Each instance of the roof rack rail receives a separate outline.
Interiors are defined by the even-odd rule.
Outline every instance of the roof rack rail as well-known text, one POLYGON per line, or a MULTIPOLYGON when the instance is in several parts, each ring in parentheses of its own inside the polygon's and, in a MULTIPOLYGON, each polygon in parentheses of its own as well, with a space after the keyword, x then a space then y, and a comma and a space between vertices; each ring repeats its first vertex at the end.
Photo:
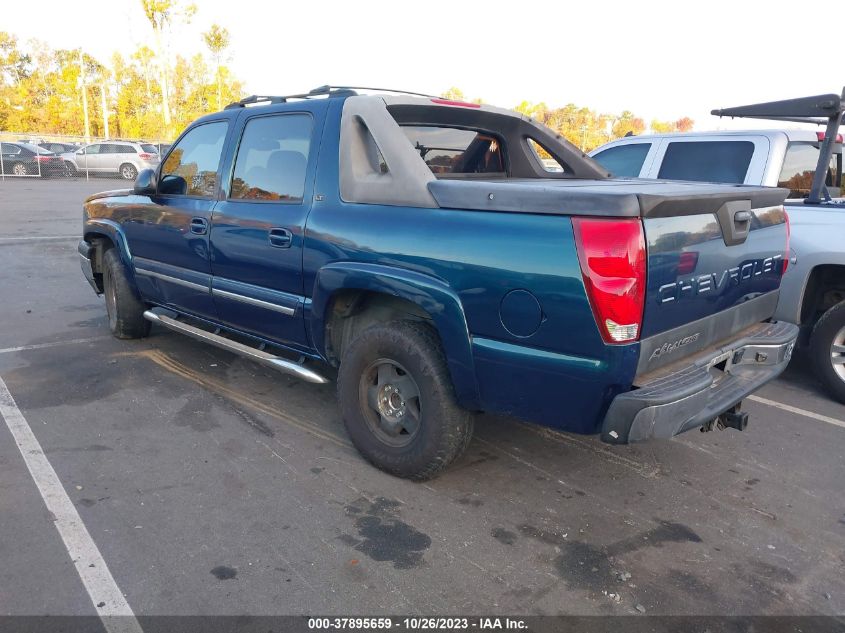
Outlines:
POLYGON ((351 86, 343 86, 325 85, 314 89, 310 92, 313 94, 325 94, 326 92, 337 91, 355 91, 362 90, 380 92, 388 92, 392 93, 431 98, 437 98, 436 95, 397 89, 373 87, 351 86))
POLYGON ((225 106, 225 110, 240 108, 255 104, 270 104, 285 103, 290 99, 306 99, 319 96, 336 97, 356 96, 358 90, 386 92, 432 98, 437 98, 433 95, 408 91, 385 88, 342 86, 324 85, 313 89, 306 93, 295 94, 280 96, 254 95, 249 96, 225 106))
POLYGON ((286 102, 287 97, 279 96, 250 95, 238 101, 229 104, 223 109, 226 110, 244 107, 251 104, 260 103, 266 103, 270 104, 277 103, 282 103, 286 102))
POLYGON ((820 147, 818 160, 810 192, 804 204, 818 204, 832 201, 825 185, 825 179, 840 125, 845 124, 845 87, 840 95, 828 94, 721 109, 712 110, 710 114, 722 117, 749 118, 826 125, 826 130, 820 147))

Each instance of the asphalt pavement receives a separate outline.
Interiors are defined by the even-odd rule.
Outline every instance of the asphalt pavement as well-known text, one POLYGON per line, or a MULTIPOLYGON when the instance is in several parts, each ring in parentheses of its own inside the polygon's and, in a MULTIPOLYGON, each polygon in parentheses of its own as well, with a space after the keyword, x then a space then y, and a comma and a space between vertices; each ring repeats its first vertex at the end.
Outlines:
MULTIPOLYGON (((566 435, 504 417, 482 415, 468 453, 441 477, 422 485, 398 479, 372 468, 352 449, 338 415, 333 385, 304 384, 227 353, 155 327, 144 341, 119 341, 109 336, 103 301, 94 295, 81 273, 76 252, 84 195, 123 186, 119 180, 4 180, 0 190, 0 376, 133 613, 140 615, 215 614, 641 614, 845 614, 845 407, 824 395, 800 353, 785 374, 745 403, 751 419, 747 431, 692 432, 670 441, 612 448, 593 437, 566 435)), ((0 615, 93 615, 101 612, 84 585, 55 512, 50 510, 7 421, 0 425, 0 615)))

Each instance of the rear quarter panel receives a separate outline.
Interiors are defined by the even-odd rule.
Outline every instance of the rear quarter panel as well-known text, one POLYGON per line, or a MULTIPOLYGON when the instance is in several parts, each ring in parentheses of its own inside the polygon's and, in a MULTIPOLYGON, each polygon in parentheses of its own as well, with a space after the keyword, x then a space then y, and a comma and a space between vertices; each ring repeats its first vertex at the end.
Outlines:
MULTIPOLYGON (((574 431, 587 433, 596 432, 610 398, 631 386, 639 345, 606 346, 601 339, 585 292, 575 247, 570 217, 429 208, 415 208, 347 203, 340 199, 337 184, 337 121, 328 121, 321 151, 315 194, 324 198, 316 200, 307 222, 304 253, 304 283, 307 295, 312 295, 320 270, 336 262, 361 262, 411 271, 430 277, 448 285, 460 299, 471 341, 472 355, 481 409, 506 413, 574 431), (505 297, 514 291, 522 291, 504 303, 505 297), (535 326, 522 328, 527 320, 535 326)), ((311 328, 323 328, 325 323, 314 321, 311 328)))

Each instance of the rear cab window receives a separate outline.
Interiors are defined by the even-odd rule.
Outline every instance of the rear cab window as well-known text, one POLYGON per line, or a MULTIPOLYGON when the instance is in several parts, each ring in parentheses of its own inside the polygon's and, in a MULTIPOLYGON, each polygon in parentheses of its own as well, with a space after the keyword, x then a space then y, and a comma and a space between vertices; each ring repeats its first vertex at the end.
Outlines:
POLYGON ((500 138, 492 134, 475 129, 451 127, 425 126, 411 126, 402 126, 402 130, 421 157, 435 175, 442 176, 466 174, 499 174, 505 177, 506 167, 503 144, 500 138))
MULTIPOLYGON (((799 142, 788 143, 782 169, 778 179, 778 186, 790 189, 789 198, 808 198, 818 161, 820 148, 820 143, 804 142, 799 142)), ((833 197, 838 197, 844 184, 843 180, 842 144, 835 144, 825 179, 826 186, 835 190, 830 192, 833 197)))
POLYGON ((612 174, 618 177, 638 177, 652 145, 652 143, 629 143, 608 148, 591 156, 612 174))
POLYGON ((740 184, 745 182, 755 147, 753 142, 745 140, 722 140, 718 141, 669 141, 657 177, 661 179, 740 184))

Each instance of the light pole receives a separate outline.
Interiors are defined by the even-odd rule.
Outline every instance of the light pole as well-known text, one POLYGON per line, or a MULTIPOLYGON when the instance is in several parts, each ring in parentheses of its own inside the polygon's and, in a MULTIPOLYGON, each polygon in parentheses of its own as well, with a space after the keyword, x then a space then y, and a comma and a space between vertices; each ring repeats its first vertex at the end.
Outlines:
POLYGON ((80 77, 79 82, 82 93, 82 98, 84 122, 84 130, 86 143, 90 143, 90 130, 88 109, 87 92, 85 77, 85 69, 82 51, 80 48, 79 50, 80 77))
POLYGON ((100 86, 101 90, 102 108, 103 117, 104 135, 105 139, 110 139, 109 130, 109 114, 107 104, 107 100, 106 93, 107 89, 105 80, 104 79, 100 86))

